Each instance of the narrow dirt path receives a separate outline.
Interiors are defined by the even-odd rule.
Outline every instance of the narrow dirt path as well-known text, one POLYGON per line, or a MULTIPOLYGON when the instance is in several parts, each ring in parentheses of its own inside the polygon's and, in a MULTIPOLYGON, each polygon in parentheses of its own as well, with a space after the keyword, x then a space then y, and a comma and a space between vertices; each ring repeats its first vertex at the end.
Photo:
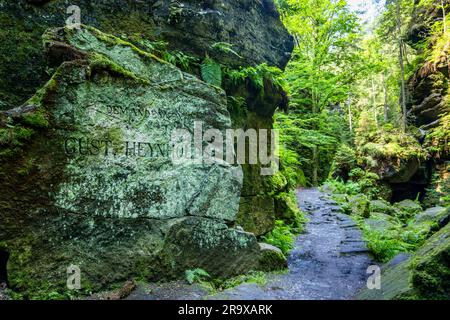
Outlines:
POLYGON ((284 274, 268 274, 266 285, 262 286, 252 283, 245 283, 209 297, 203 292, 194 286, 178 283, 159 285, 150 289, 151 293, 144 293, 142 289, 135 291, 128 299, 190 299, 275 300, 305 300, 350 299, 365 285, 367 277, 366 272, 368 266, 372 264, 360 231, 350 217, 339 212, 339 207, 323 193, 316 189, 297 189, 298 202, 301 209, 308 214, 309 221, 306 226, 304 233, 299 236, 288 258, 288 272, 284 274))
POLYGON ((215 299, 283 299, 306 300, 341 299, 350 299, 365 285, 367 276, 366 271, 371 262, 366 245, 362 240, 361 233, 351 218, 339 212, 339 207, 324 194, 317 189, 301 189, 296 192, 301 210, 308 213, 309 222, 304 233, 298 237, 288 259, 289 273, 282 275, 269 275, 266 286, 259 286, 255 284, 243 284, 237 287, 225 291, 213 297, 215 299))

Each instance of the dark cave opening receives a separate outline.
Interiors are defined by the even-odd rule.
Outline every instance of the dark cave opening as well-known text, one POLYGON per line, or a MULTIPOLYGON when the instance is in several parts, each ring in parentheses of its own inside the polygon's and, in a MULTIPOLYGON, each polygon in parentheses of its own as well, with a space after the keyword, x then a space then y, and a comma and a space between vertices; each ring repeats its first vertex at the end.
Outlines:
POLYGON ((421 202, 423 199, 425 195, 425 185, 414 184, 410 183, 405 183, 403 184, 395 184, 391 185, 393 193, 392 194, 391 201, 392 203, 399 202, 406 199, 414 200, 417 199, 421 202))
POLYGON ((8 285, 8 281, 7 266, 8 260, 10 255, 9 252, 3 249, 0 249, 0 287, 6 285, 8 285))

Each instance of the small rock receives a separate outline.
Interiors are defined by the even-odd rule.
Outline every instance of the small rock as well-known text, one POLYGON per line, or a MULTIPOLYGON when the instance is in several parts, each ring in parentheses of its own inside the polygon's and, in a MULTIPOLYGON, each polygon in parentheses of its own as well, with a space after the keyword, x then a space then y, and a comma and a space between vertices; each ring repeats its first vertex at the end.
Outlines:
POLYGON ((259 268, 263 271, 267 271, 265 272, 280 270, 287 268, 287 260, 286 258, 280 249, 272 245, 265 243, 259 243, 261 256, 259 260, 259 268))

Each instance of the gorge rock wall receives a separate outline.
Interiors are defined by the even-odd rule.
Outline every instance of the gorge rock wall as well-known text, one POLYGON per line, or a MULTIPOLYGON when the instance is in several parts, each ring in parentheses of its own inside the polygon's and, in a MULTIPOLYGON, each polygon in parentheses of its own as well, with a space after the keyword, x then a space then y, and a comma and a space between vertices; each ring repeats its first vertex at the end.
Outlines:
POLYGON ((4 80, 0 86, 1 129, 0 170, 3 181, 0 200, 0 250, 9 252, 8 272, 10 284, 29 298, 45 297, 52 290, 64 295, 69 264, 81 267, 83 292, 88 293, 136 276, 155 280, 182 276, 186 269, 203 268, 214 276, 227 277, 254 269, 266 269, 256 236, 272 230, 277 207, 283 207, 284 200, 276 197, 287 186, 282 177, 260 177, 261 165, 231 165, 221 162, 173 165, 169 158, 174 143, 169 135, 175 129, 183 128, 192 134, 194 121, 201 120, 205 130, 213 128, 223 132, 231 128, 272 129, 272 114, 277 107, 286 104, 285 94, 268 80, 264 80, 264 95, 248 81, 241 85, 225 84, 223 89, 208 84, 153 55, 150 43, 166 40, 170 49, 183 51, 201 59, 207 55, 230 67, 255 65, 263 62, 283 68, 287 62, 293 41, 282 25, 271 1, 109 1, 80 1, 81 20, 85 24, 80 30, 61 27, 67 17, 65 1, 0 1, 0 71, 4 80), (248 108, 237 110, 231 107, 226 97, 238 93, 245 98, 248 108), (224 55, 211 46, 218 42, 229 42, 239 55, 224 55))
MULTIPOLYGON (((171 50, 178 50, 203 58, 205 53, 223 64, 233 66, 245 66, 265 63, 282 68, 288 63, 293 46, 293 41, 280 20, 272 0, 234 0, 230 1, 212 0, 163 1, 157 0, 94 0, 80 0, 75 3, 80 9, 81 24, 93 26, 104 32, 125 38, 133 43, 143 45, 153 40, 166 41, 171 50), (218 43, 229 43, 238 55, 230 55, 214 49, 213 45, 218 43)), ((6 109, 20 105, 48 80, 49 76, 45 71, 45 58, 41 49, 41 37, 47 28, 64 26, 67 19, 71 17, 73 11, 67 12, 69 5, 66 1, 59 0, 49 1, 32 1, 22 0, 14 1, 0 0, 0 73, 4 79, 0 85, 0 109, 6 109)))
MULTIPOLYGON (((450 73, 448 52, 444 50, 436 55, 438 57, 433 60, 427 56, 423 63, 419 65, 415 73, 408 81, 408 115, 411 122, 420 129, 422 145, 427 149, 432 157, 429 161, 422 163, 416 174, 409 180, 408 184, 398 187, 410 188, 425 194, 424 201, 426 205, 448 204, 444 198, 450 191, 450 181, 449 177, 450 161, 450 148, 449 144, 450 128, 450 106, 448 98, 449 77, 450 73)), ((420 7, 416 4, 407 38, 408 43, 419 50, 419 54, 423 54, 423 49, 418 45, 426 41, 429 48, 435 45, 435 39, 430 31, 432 24, 442 18, 441 2, 436 2, 436 5, 428 8, 420 7)))

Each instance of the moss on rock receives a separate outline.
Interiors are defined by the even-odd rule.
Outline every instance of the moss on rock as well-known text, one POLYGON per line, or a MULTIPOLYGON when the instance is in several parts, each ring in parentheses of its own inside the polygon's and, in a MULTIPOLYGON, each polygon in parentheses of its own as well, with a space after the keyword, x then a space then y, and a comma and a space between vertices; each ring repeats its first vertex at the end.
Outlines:
POLYGON ((417 252, 412 259, 410 267, 412 271, 411 281, 413 285, 422 296, 435 299, 450 299, 450 224, 447 225, 431 237, 417 252))

